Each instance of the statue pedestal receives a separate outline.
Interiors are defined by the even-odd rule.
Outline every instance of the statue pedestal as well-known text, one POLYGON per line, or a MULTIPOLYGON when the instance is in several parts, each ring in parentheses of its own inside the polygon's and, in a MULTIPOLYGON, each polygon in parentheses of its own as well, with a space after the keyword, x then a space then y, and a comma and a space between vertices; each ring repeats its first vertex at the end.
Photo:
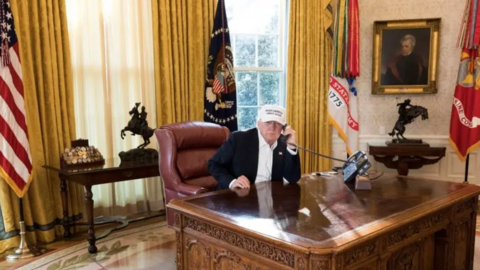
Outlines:
POLYGON ((420 139, 394 139, 390 142, 386 141, 387 145, 391 144, 408 145, 415 145, 424 144, 422 140, 420 139))
POLYGON ((389 147, 429 147, 429 144, 422 141, 421 139, 417 140, 402 140, 400 141, 395 139, 391 141, 386 141, 386 145, 389 147))
POLYGON ((369 154, 373 156, 376 161, 384 164, 387 168, 396 169, 399 175, 408 175, 409 169, 418 169, 426 165, 436 164, 441 158, 445 157, 446 147, 430 147, 430 145, 426 143, 400 143, 386 142, 386 146, 380 146, 368 145, 369 154))
POLYGON ((127 151, 123 151, 118 154, 121 160, 121 162, 138 161, 149 160, 158 160, 158 151, 154 149, 144 148, 140 148, 142 149, 135 148, 137 149, 132 149, 127 151))

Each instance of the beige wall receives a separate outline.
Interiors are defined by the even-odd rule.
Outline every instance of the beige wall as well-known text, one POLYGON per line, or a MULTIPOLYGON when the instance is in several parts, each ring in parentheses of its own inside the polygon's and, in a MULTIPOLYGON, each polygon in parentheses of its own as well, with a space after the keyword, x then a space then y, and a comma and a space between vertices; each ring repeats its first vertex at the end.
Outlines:
POLYGON ((412 98, 412 104, 417 104, 426 107, 429 112, 429 119, 425 121, 417 121, 407 126, 407 134, 424 135, 443 135, 448 136, 452 100, 460 56, 460 49, 455 47, 464 7, 464 0, 399 0, 395 1, 389 0, 360 0, 360 36, 361 40, 360 49, 361 75, 358 79, 359 103, 361 107, 360 114, 360 134, 379 135, 381 126, 390 132, 398 116, 396 103, 408 98, 412 98), (419 18, 441 18, 439 62, 438 73, 438 93, 433 95, 406 95, 384 96, 371 95, 372 75, 372 49, 373 45, 372 38, 374 21, 379 20, 414 19, 419 18))
MULTIPOLYGON (((417 175, 446 180, 463 181, 464 164, 460 162, 449 146, 448 142, 451 107, 460 56, 460 49, 455 47, 464 8, 465 0, 359 0, 360 10, 360 54, 361 74, 357 82, 359 95, 360 149, 367 150, 367 144, 384 145, 385 141, 391 139, 386 133, 390 132, 398 116, 396 104, 407 98, 411 99, 413 104, 424 106, 429 110, 429 119, 425 121, 418 120, 407 126, 406 137, 415 138, 423 138, 433 146, 447 146, 447 156, 438 164, 425 167, 420 170, 412 171, 412 175, 417 175), (373 25, 374 21, 387 20, 416 19, 421 18, 441 18, 438 81, 438 93, 434 95, 407 95, 379 96, 371 94, 372 69, 373 25), (380 132, 384 129, 385 133, 380 132)), ((479 150, 471 155, 470 172, 472 182, 480 184, 480 161, 479 150)), ((341 157, 345 155, 343 142, 334 135, 334 155, 341 157)), ((374 164, 375 168, 387 171, 382 165, 374 164)))

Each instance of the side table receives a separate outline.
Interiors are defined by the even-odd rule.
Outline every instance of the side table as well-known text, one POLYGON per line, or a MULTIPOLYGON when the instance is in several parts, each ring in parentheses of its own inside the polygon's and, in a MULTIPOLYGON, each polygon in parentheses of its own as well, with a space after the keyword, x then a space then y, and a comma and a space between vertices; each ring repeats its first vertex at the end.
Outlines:
POLYGON ((407 176, 410 169, 418 169, 426 165, 436 164, 441 158, 445 157, 446 147, 430 147, 430 145, 425 143, 394 143, 386 141, 386 146, 380 146, 368 145, 368 153, 373 156, 376 161, 384 164, 387 168, 396 169, 399 175, 407 176))
POLYGON ((84 225, 88 225, 88 249, 89 253, 97 253, 97 248, 94 242, 109 235, 112 231, 126 227, 128 223, 154 217, 164 216, 166 211, 159 211, 154 214, 144 218, 139 218, 132 220, 127 220, 123 218, 113 220, 111 219, 101 218, 94 223, 93 210, 94 203, 93 199, 92 186, 97 185, 159 176, 158 160, 126 162, 122 163, 119 158, 105 160, 105 165, 86 166, 81 168, 70 169, 64 168, 59 165, 44 165, 43 168, 57 172, 60 179, 62 203, 63 207, 63 216, 64 238, 69 239, 71 235, 70 230, 70 226, 84 225), (85 187, 85 203, 87 214, 87 223, 70 223, 68 219, 68 198, 67 181, 72 181, 85 187), (106 224, 107 223, 122 223, 119 226, 106 232, 100 236, 96 238, 94 225, 106 224))

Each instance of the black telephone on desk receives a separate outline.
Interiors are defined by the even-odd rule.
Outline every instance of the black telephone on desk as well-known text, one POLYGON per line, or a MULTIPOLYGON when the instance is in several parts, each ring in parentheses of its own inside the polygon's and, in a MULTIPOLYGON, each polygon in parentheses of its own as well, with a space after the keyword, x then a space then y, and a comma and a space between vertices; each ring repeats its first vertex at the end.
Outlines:
POLYGON ((348 158, 348 159, 344 164, 342 168, 343 174, 343 178, 345 183, 350 183, 354 182, 357 175, 365 175, 367 171, 371 166, 366 153, 362 151, 358 151, 348 158))
MULTIPOLYGON (((303 150, 314 154, 320 156, 334 160, 344 162, 344 165, 342 166, 343 178, 345 183, 351 183, 355 181, 357 175, 365 175, 367 171, 371 166, 370 161, 369 163, 367 154, 363 151, 358 151, 356 152, 346 160, 339 159, 324 155, 308 149, 299 146, 295 144, 291 144, 298 148, 303 150)), ((282 128, 281 140, 285 143, 292 134, 287 135, 283 135, 285 130, 288 125, 286 123, 282 128)))

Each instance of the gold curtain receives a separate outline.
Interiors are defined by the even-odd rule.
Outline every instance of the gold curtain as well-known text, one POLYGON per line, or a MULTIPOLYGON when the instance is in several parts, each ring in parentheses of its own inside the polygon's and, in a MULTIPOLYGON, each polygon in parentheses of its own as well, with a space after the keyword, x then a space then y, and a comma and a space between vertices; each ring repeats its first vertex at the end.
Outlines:
MULTIPOLYGON (((61 152, 75 137, 75 128, 73 98, 73 86, 69 46, 69 38, 67 29, 65 0, 26 1, 22 0, 11 0, 11 4, 19 45, 24 87, 27 122, 32 159, 34 165, 33 174, 33 181, 28 191, 24 197, 24 212, 27 231, 35 229, 35 233, 27 233, 27 238, 32 242, 52 242, 56 236, 63 235, 63 228, 59 225, 63 218, 63 210, 61 201, 59 180, 57 174, 47 172, 41 166, 45 164, 58 164, 61 152)), ((0 253, 17 246, 19 237, 14 237, 19 226, 18 198, 2 178, 0 184, 0 203, 3 219, 4 231, 0 233, 5 239, 0 242, 0 253)), ((83 191, 81 186, 69 184, 69 210, 70 218, 78 218, 83 211, 83 191)))
MULTIPOLYGON (((328 122, 327 96, 329 87, 329 79, 332 57, 332 38, 328 32, 332 22, 332 14, 329 0, 290 0, 289 21, 288 52, 287 73, 287 119, 296 131, 298 144, 307 148, 316 150, 325 154, 330 154, 332 149, 331 144, 331 127, 328 122)), ((330 160, 317 157, 307 153, 300 151, 303 174, 323 170, 330 169, 331 165, 330 160)))
POLYGON ((157 105, 157 126, 165 124, 191 120, 203 120, 204 96, 204 88, 206 77, 206 69, 210 39, 215 12, 216 0, 152 0, 155 67, 155 82, 157 105))

